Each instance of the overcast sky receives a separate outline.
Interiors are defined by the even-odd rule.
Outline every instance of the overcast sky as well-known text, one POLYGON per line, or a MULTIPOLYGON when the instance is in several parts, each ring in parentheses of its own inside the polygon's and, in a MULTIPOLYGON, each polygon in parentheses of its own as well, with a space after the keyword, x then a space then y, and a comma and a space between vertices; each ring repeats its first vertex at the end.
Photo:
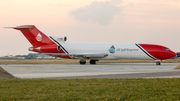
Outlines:
POLYGON ((40 30, 44 33, 49 36, 67 36, 67 42, 70 43, 76 42, 74 43, 138 43, 157 44, 169 47, 171 49, 176 52, 180 52, 180 0, 0 0, 0 57, 8 54, 13 55, 26 54, 30 53, 27 49, 32 46, 26 39, 21 32, 16 30, 10 29, 5 29, 2 27, 25 25, 34 25, 40 30))

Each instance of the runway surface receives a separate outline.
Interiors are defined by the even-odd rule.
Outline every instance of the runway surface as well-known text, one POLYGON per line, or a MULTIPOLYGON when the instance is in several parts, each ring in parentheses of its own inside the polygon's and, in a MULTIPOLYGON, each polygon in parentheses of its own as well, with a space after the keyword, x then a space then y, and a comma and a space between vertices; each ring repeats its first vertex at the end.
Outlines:
POLYGON ((73 64, 34 64, 36 65, 30 64, 24 64, 4 65, 0 65, 0 66, 13 75, 20 78, 40 78, 59 79, 63 79, 82 78, 157 78, 155 77, 165 78, 180 77, 180 70, 176 69, 173 69, 179 65, 179 63, 162 63, 162 65, 158 66, 155 65, 155 63, 100 63, 96 65, 85 64, 87 65, 73 64))

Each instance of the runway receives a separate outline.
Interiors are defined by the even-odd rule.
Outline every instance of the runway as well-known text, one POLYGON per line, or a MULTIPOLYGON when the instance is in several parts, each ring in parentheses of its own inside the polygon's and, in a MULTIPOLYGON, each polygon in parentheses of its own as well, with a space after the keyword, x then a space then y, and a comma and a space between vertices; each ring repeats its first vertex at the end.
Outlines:
POLYGON ((85 79, 92 78, 165 78, 180 77, 180 70, 174 69, 176 67, 180 64, 178 63, 162 63, 162 65, 158 66, 155 65, 155 63, 100 63, 96 65, 85 64, 87 65, 73 64, 34 64, 36 65, 30 64, 22 64, 4 65, 0 65, 0 66, 13 75, 20 78, 40 78, 59 79, 72 79, 87 78, 85 79))

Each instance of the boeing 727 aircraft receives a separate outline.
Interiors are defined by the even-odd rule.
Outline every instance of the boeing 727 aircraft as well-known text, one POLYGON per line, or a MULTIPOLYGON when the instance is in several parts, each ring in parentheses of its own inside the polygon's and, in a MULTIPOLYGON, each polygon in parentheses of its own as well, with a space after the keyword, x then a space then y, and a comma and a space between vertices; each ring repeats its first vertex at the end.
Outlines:
POLYGON ((43 53, 51 56, 56 57, 71 59, 80 59, 80 64, 86 64, 86 60, 90 58, 90 64, 96 64, 96 61, 103 60, 108 60, 127 59, 131 59, 152 60, 156 60, 156 65, 161 65, 160 61, 162 60, 169 59, 175 57, 176 57, 176 53, 172 51, 168 48, 160 45, 148 44, 134 44, 114 43, 66 43, 64 42, 68 39, 65 37, 59 37, 47 36, 40 31, 33 25, 21 25, 23 26, 13 27, 9 27, 7 28, 12 28, 18 30, 20 30, 27 39, 32 45, 33 46, 29 48, 29 51, 37 52, 39 53, 43 53))

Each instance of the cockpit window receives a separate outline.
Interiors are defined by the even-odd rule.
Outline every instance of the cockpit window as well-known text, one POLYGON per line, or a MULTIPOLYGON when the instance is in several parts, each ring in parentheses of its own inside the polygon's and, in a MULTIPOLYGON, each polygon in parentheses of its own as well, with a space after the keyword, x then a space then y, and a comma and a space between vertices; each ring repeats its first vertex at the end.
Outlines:
POLYGON ((162 49, 165 51, 170 51, 170 49, 162 49))

